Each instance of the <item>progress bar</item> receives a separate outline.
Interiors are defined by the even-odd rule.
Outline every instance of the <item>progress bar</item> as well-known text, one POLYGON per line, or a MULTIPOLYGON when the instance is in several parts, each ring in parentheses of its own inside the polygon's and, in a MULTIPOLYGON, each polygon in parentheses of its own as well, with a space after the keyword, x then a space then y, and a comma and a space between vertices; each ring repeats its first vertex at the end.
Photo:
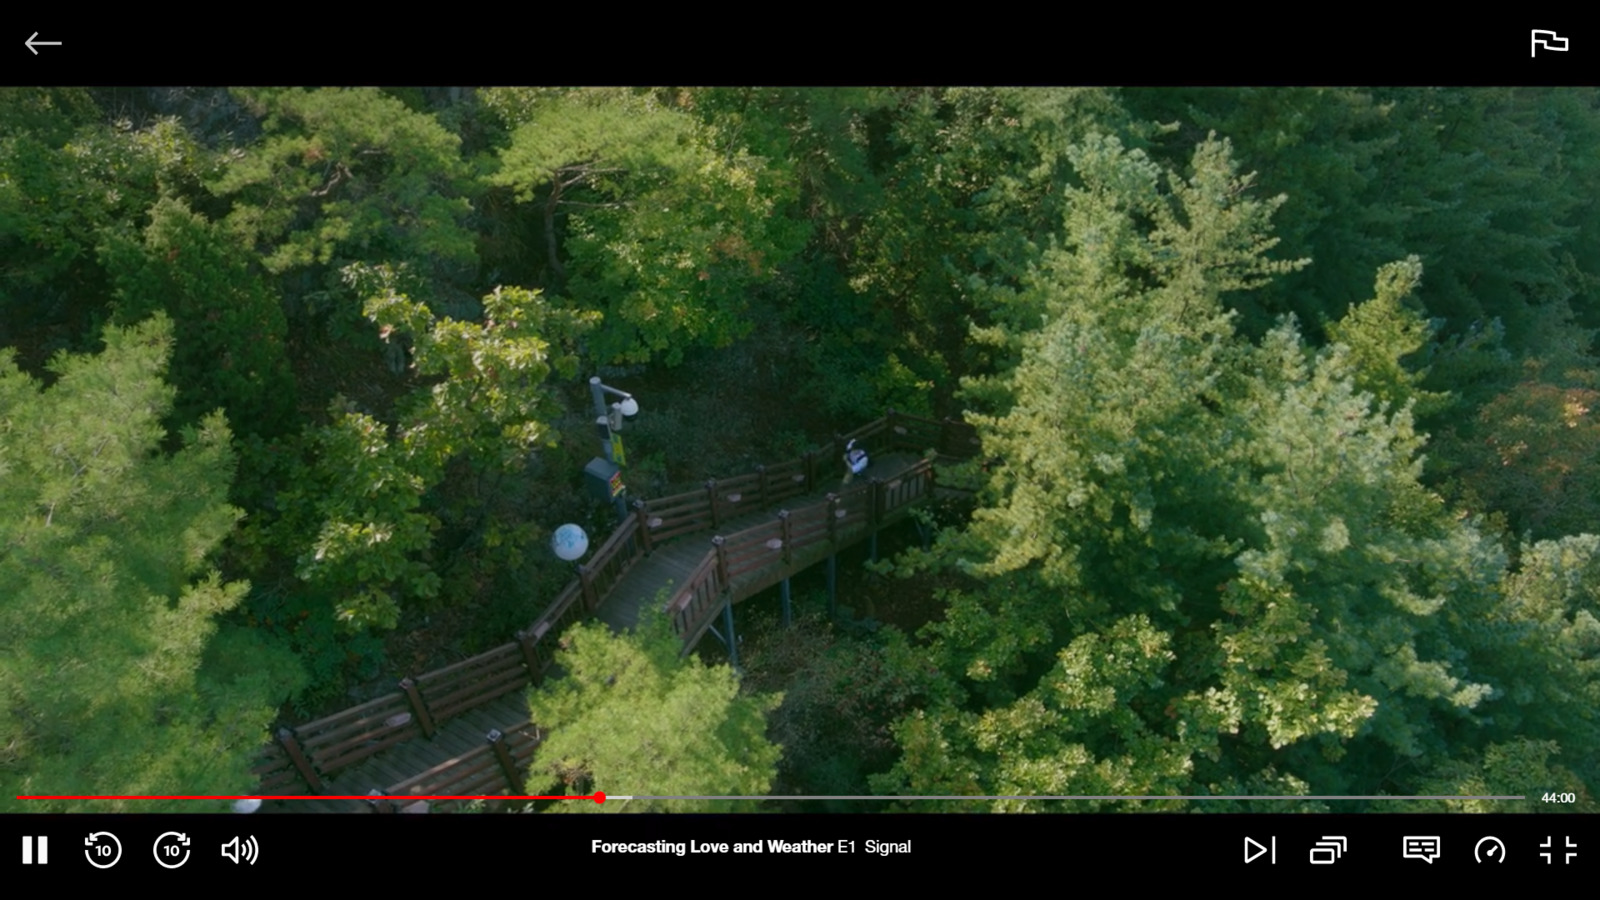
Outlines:
POLYGON ((561 795, 269 795, 253 797, 229 795, 18 795, 17 800, 260 800, 352 800, 397 802, 482 800, 489 801, 527 800, 580 800, 598 803, 633 800, 650 801, 684 800, 693 801, 981 801, 1008 800, 1037 801, 1154 801, 1167 800, 1222 801, 1304 801, 1309 800, 1352 801, 1471 800, 1526 800, 1525 795, 1288 795, 1284 796, 1270 795, 622 795, 597 792, 590 795, 567 796, 561 795))
POLYGON ((1496 795, 1474 796, 1452 795, 1371 796, 1365 795, 1292 795, 1288 796, 1238 795, 666 795, 628 795, 606 794, 607 800, 792 800, 860 800, 864 801, 913 800, 1048 800, 1071 801, 1100 800, 1244 800, 1267 801, 1340 800, 1350 801, 1367 800, 1399 801, 1412 800, 1525 800, 1525 795, 1496 795))

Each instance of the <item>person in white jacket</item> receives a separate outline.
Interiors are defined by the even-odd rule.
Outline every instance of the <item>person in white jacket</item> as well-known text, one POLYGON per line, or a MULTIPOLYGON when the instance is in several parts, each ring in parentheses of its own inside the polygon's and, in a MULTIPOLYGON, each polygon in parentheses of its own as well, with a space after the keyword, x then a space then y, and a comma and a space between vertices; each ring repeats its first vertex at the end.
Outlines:
POLYGON ((869 465, 868 453, 862 448, 856 446, 856 440, 852 439, 846 446, 846 452, 843 457, 847 471, 842 483, 849 484, 855 475, 864 471, 869 465))

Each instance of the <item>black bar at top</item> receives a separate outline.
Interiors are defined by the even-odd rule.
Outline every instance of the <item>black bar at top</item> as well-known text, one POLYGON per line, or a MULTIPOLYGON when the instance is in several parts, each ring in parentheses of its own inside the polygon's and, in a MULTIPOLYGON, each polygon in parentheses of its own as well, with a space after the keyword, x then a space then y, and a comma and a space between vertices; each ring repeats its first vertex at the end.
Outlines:
POLYGON ((1049 13, 1010 9, 987 11, 981 29, 927 9, 880 20, 853 8, 848 23, 796 7, 786 27, 762 28, 731 13, 721 25, 707 12, 685 9, 613 20, 576 7, 569 15, 545 12, 440 8, 428 16, 343 11, 327 16, 266 8, 251 11, 247 28, 198 15, 193 23, 155 15, 62 15, 58 8, 12 14, 0 29, 0 85, 406 85, 581 84, 692 85, 986 84, 1059 85, 1578 85, 1594 83, 1600 38, 1576 12, 1452 17, 1432 8, 1384 9, 1381 15, 1294 12, 1292 25, 1284 15, 1208 8, 1179 15, 1141 15, 1110 25, 1099 17, 1069 16, 1067 27, 1041 27, 1049 13), (1533 52, 1531 30, 1550 30, 1569 42, 1567 51, 1533 52), (36 33, 38 41, 61 41, 31 53, 24 44, 36 33))

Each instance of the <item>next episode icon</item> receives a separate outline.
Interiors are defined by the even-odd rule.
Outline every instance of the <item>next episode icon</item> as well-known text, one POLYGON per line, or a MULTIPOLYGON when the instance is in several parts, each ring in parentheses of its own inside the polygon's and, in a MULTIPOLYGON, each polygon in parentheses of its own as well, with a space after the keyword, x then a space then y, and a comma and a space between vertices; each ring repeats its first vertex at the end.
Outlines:
POLYGON ((1265 855, 1269 855, 1269 864, 1275 864, 1276 839, 1273 835, 1270 839, 1270 848, 1256 841, 1247 835, 1244 839, 1244 862, 1247 864, 1251 863, 1265 855))

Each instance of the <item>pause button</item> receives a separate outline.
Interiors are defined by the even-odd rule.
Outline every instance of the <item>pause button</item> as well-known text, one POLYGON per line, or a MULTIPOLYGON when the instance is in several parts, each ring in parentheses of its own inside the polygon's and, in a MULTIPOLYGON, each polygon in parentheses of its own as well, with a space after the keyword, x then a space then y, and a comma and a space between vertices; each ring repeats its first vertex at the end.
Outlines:
POLYGON ((22 836, 22 865, 48 865, 48 836, 22 836))

